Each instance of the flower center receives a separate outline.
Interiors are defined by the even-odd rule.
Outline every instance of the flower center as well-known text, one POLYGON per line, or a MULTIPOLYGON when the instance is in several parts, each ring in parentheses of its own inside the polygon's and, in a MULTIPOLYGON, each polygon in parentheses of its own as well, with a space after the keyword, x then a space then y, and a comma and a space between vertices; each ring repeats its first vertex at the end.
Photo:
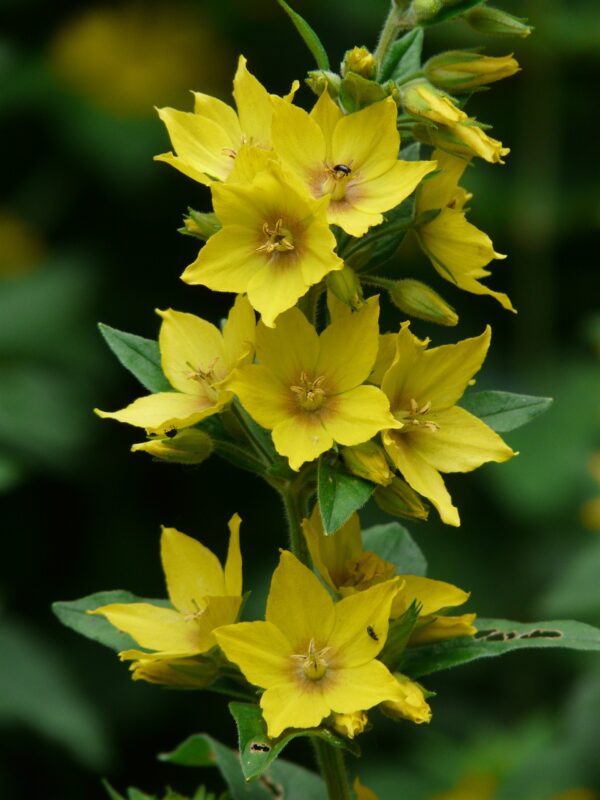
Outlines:
POLYGON ((344 570, 346 574, 345 586, 351 586, 361 590, 366 589, 378 583, 391 579, 395 574, 396 570, 394 565, 382 559, 374 553, 369 551, 365 551, 358 556, 347 561, 344 566, 344 570))
POLYGON ((298 385, 293 385, 289 388, 295 396, 300 407, 305 410, 313 411, 321 407, 325 398, 325 392, 321 386, 325 379, 325 376, 320 376, 314 379, 309 379, 306 373, 302 372, 300 375, 300 381, 298 385))
POLYGON ((347 184, 352 175, 352 170, 350 164, 339 163, 332 166, 325 164, 325 178, 322 185, 322 192, 325 194, 331 194, 331 201, 339 201, 345 198, 347 184))
POLYGON ((439 430, 440 426, 435 422, 424 418, 431 409, 432 404, 429 400, 420 407, 415 399, 411 397, 410 402, 410 411, 405 411, 395 415, 407 426, 403 432, 409 432, 411 427, 428 430, 435 433, 439 430))
POLYGON ((288 229, 283 226, 283 221, 280 217, 273 228, 267 221, 263 225, 262 230, 266 240, 257 248, 257 252, 264 252, 271 255, 274 251, 281 252, 291 251, 295 249, 292 233, 288 229))
POLYGON ((326 656, 330 648, 326 647, 317 652, 314 639, 310 639, 308 650, 306 654, 293 655, 292 658, 299 662, 303 676, 310 681, 317 681, 322 679, 326 674, 328 667, 328 663, 326 656))

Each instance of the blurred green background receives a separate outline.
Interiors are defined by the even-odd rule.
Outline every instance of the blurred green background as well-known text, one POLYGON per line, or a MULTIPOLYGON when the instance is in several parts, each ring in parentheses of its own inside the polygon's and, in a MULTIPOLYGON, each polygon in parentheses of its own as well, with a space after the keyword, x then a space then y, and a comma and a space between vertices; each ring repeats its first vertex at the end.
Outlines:
MULTIPOLYGON (((203 780, 219 789, 218 776, 159 764, 154 755, 203 730, 234 746, 234 729, 222 698, 168 691, 131 681, 113 654, 61 627, 50 613, 50 602, 121 587, 143 596, 165 596, 158 552, 159 524, 178 526, 224 555, 227 519, 236 509, 241 515, 247 586, 264 586, 286 536, 277 498, 252 476, 236 474, 216 458, 192 470, 159 463, 127 451, 140 438, 133 429, 96 419, 91 408, 118 409, 140 393, 137 384, 108 354, 95 327, 97 321, 154 338, 159 326, 153 308, 170 306, 218 321, 231 298, 181 284, 178 276, 196 254, 195 242, 176 233, 187 205, 208 210, 209 192, 151 157, 169 148, 153 105, 191 108, 190 88, 229 97, 238 52, 246 54, 251 69, 273 92, 282 93, 314 64, 275 0, 215 0, 99 3, 86 0, 0 0, 0 118, 3 162, 0 201, 0 479, 2 535, 0 566, 0 798, 102 798, 101 778, 158 792, 168 783, 186 792, 203 780)), ((600 309, 595 245, 600 219, 595 148, 599 119, 596 88, 600 82, 600 11, 596 0, 533 0, 500 4, 537 26, 529 41, 485 38, 486 53, 500 55, 514 51, 524 71, 474 98, 468 108, 513 150, 504 168, 480 163, 467 177, 475 196, 471 217, 510 258, 496 265, 490 284, 509 293, 521 314, 513 318, 487 298, 460 294, 438 277, 409 241, 396 259, 397 274, 425 278, 461 313, 459 328, 448 331, 413 325, 439 342, 473 335, 490 321, 495 340, 479 386, 555 396, 554 409, 522 431, 506 436, 520 458, 448 481, 464 521, 459 531, 432 523, 410 527, 430 561, 430 575, 472 590, 471 608, 484 615, 528 620, 574 617, 600 626, 600 474, 593 454, 600 449, 600 309)), ((384 797, 425 800, 459 785, 455 799, 544 800, 575 786, 600 791, 600 658, 539 651, 476 664, 425 681, 436 693, 431 726, 393 725, 383 720, 364 738, 360 777, 384 797)), ((320 33, 335 64, 353 44, 373 46, 387 1, 300 0, 295 4, 320 33)), ((462 22, 453 22, 429 31, 426 52, 482 44, 462 22)), ((302 743, 289 748, 288 757, 310 763, 309 749, 302 743)), ((367 508, 364 524, 377 521, 377 512, 367 508)), ((298 101, 308 106, 311 93, 304 87, 298 101)))

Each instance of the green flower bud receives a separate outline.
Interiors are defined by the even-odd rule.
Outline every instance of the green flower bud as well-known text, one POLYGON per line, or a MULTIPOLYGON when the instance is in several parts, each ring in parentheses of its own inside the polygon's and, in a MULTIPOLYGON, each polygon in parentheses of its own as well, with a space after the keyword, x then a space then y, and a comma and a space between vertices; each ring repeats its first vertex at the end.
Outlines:
POLYGON ((165 437, 151 439, 146 442, 135 444, 131 447, 131 452, 146 452, 158 459, 167 462, 192 465, 199 464, 206 460, 211 454, 214 448, 211 438, 203 432, 194 428, 187 428, 179 432, 174 429, 168 432, 165 437))
POLYGON ((180 229, 180 232, 185 234, 190 235, 205 241, 220 230, 221 225, 214 213, 209 213, 199 212, 189 208, 188 211, 188 216, 184 216, 184 228, 180 229))
POLYGON ((476 7, 464 15, 464 18, 470 26, 479 32, 495 35, 508 36, 514 36, 525 38, 529 36, 533 30, 532 26, 526 25, 526 18, 519 18, 498 9, 484 5, 476 7))
POLYGON ((413 0, 411 10, 413 17, 416 22, 423 22, 433 18, 440 12, 444 4, 441 0, 413 0))
POLYGON ((327 277, 327 287, 339 300, 355 309, 362 307, 363 301, 362 292, 360 282, 354 270, 350 266, 345 265, 342 270, 335 270, 329 273, 327 277))
POLYGON ((458 323, 458 316, 454 310, 440 295, 427 285, 415 279, 404 279, 396 282, 389 292, 391 298, 394 304, 407 315, 440 325, 453 326, 458 323))
POLYGON ((309 72, 305 82, 314 93, 319 97, 326 89, 333 99, 337 98, 339 94, 341 81, 341 77, 337 74, 327 70, 314 70, 309 72))
POLYGON ((424 67, 425 76, 436 86, 450 92, 465 91, 500 80, 513 75, 520 69, 517 61, 510 55, 499 57, 493 57, 485 56, 475 52, 449 51, 435 56, 428 60, 424 67))
POLYGON ((371 441, 355 446, 342 448, 342 457, 347 468, 352 474, 383 486, 388 486, 392 481, 394 476, 386 457, 385 452, 376 442, 371 441))
POLYGON ((428 511, 420 497, 405 481, 397 477, 394 477, 391 484, 385 487, 378 487, 373 496, 377 504, 382 510, 390 515, 421 520, 426 520, 428 516, 428 511))

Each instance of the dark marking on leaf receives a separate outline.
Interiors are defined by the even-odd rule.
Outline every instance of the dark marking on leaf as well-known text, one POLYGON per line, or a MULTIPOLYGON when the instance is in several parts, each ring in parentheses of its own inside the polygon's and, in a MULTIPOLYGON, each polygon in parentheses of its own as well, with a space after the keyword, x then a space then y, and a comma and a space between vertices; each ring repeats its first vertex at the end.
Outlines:
POLYGON ((505 642, 517 639, 525 639, 562 638, 562 632, 557 630, 549 630, 535 629, 530 631, 519 633, 512 631, 502 631, 495 629, 490 630, 480 630, 473 637, 477 640, 482 640, 492 642, 505 642))
POLYGON ((270 746, 264 743, 257 742, 253 742, 250 746, 250 750, 253 752, 268 753, 270 752, 271 748, 270 746))

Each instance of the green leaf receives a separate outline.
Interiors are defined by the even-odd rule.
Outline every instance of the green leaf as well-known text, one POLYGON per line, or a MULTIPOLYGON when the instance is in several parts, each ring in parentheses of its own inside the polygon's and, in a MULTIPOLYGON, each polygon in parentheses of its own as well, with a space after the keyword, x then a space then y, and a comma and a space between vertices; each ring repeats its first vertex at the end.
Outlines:
POLYGON ((380 654, 379 658, 391 671, 395 671, 398 666, 401 662, 409 639, 418 619, 421 607, 421 605, 415 600, 399 619, 390 621, 387 639, 384 647, 380 654))
POLYGON ((318 468, 317 489, 318 501, 322 519, 325 535, 330 535, 340 528, 348 519, 352 513, 362 507, 372 495, 376 485, 345 472, 338 459, 326 455, 321 457, 318 468))
POLYGON ((163 373, 160 361, 160 351, 156 341, 118 330, 102 323, 98 323, 99 330, 111 350, 123 366, 147 389, 152 392, 171 391, 173 390, 163 373))
POLYGON ((552 398, 516 394, 507 392, 493 391, 483 391, 465 395, 460 402, 461 407, 478 417, 496 432, 509 432, 526 424, 549 409, 553 402, 552 398))
POLYGON ((429 26, 441 23, 465 13, 476 6, 482 4, 486 0, 463 0, 449 7, 442 8, 436 15, 429 19, 421 22, 422 25, 429 26))
POLYGON ((359 110, 383 99, 388 96, 388 92, 378 83, 367 79, 356 73, 349 72, 342 81, 340 86, 339 97, 342 104, 347 112, 351 113, 359 110))
POLYGON ((320 70, 329 70, 330 66, 329 59, 325 49, 318 36, 311 26, 283 0, 276 0, 289 17, 314 58, 320 70))
POLYGON ((341 749, 345 749, 358 756, 361 752, 357 745, 350 740, 340 736, 326 729, 298 730, 285 734, 274 740, 268 738, 266 726, 259 706, 255 704, 232 702, 228 707, 237 725, 242 770, 247 781, 263 774, 275 760, 290 741, 298 737, 316 737, 322 739, 332 746, 341 749))
POLYGON ((586 624, 574 621, 549 621, 529 623, 522 623, 496 619, 480 619, 475 622, 478 632, 474 637, 459 637, 421 646, 408 648, 405 652, 401 665, 401 671, 414 678, 423 676, 467 663, 480 658, 499 656, 514 650, 538 648, 564 649, 600 652, 600 629, 586 624))
POLYGON ((424 555, 407 530, 396 521, 391 523, 373 526, 362 531, 362 538, 364 549, 373 552, 381 558, 395 565, 397 574, 407 574, 421 576, 425 576, 427 572, 427 562, 424 555))
POLYGON ((357 271, 369 272, 384 264, 393 257, 412 224, 413 216, 413 199, 409 198, 394 209, 385 213, 385 222, 378 226, 373 228, 358 241, 354 240, 342 253, 347 264, 357 271))
POLYGON ((225 780, 233 800, 272 800, 272 794, 260 783, 247 784, 244 779, 238 754, 206 734, 197 734, 189 737, 171 753, 160 754, 158 759, 168 763, 195 767, 216 766, 225 780))
POLYGON ((288 800, 325 800, 328 795, 324 782, 320 776, 311 771, 283 759, 279 759, 272 766, 268 776, 277 787, 281 787, 281 792, 279 796, 288 800))
POLYGON ((567 563, 561 563, 559 572, 549 584, 548 588, 536 606, 540 613, 552 615, 556 614, 560 615, 565 614, 597 620, 600 614, 600 538, 594 537, 591 541, 587 541, 567 563))
POLYGON ((102 785, 105 789, 110 800, 127 800, 111 786, 108 781, 102 779, 102 785))
POLYGON ((415 28, 393 43, 383 61, 378 79, 383 83, 389 80, 401 81, 421 68, 421 58, 423 42, 423 29, 415 28))
POLYGON ((119 631, 104 617, 100 615, 91 615, 86 612, 108 604, 117 603, 133 603, 142 602, 165 607, 171 606, 168 601, 161 599, 150 599, 140 598, 126 591, 118 590, 94 593, 74 601, 59 601, 52 604, 52 611, 63 624, 82 635, 116 651, 140 647, 130 636, 119 631))

